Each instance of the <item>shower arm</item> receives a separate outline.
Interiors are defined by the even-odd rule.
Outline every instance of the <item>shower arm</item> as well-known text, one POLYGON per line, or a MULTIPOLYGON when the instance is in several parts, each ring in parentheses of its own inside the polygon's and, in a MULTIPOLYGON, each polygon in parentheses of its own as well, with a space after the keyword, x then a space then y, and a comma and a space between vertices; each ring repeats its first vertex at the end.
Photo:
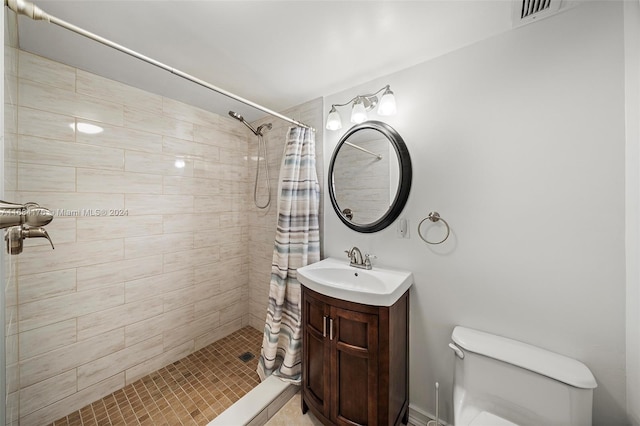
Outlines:
POLYGON ((40 8, 34 4, 25 0, 5 0, 5 5, 18 14, 21 14, 35 20, 42 20, 54 24, 88 38, 138 59, 169 72, 175 75, 223 95, 295 125, 303 127, 315 131, 313 127, 288 117, 256 103, 225 90, 200 79, 126 47, 60 19, 45 12, 40 8))

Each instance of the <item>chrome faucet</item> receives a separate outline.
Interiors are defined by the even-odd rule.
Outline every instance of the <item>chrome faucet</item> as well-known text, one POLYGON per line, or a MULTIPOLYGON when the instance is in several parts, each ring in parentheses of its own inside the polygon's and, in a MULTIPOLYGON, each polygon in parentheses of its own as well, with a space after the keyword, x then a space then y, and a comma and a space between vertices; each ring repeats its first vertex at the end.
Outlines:
POLYGON ((50 242, 52 249, 54 246, 48 232, 43 228, 53 220, 53 213, 48 209, 41 207, 36 203, 17 204, 0 200, 0 229, 8 228, 5 234, 5 238, 8 252, 13 255, 22 253, 23 247, 23 241, 27 238, 45 238, 50 242))
POLYGON ((364 255, 364 258, 359 248, 355 246, 349 250, 345 250, 345 254, 346 253, 350 260, 350 266, 358 268, 370 270, 372 267, 370 259, 371 255, 367 254, 364 255))

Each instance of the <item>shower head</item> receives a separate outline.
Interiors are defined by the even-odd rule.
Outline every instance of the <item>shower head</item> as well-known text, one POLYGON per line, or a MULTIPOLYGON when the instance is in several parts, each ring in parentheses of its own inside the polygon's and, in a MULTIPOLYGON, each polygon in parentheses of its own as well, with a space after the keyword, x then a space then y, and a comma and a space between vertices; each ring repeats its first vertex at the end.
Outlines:
POLYGON ((268 123, 261 125, 256 129, 249 123, 245 120, 243 116, 233 111, 228 111, 229 115, 233 118, 237 119, 250 129, 256 136, 259 136, 263 134, 263 129, 270 130, 272 129, 272 124, 268 123))
POLYGON ((230 111, 228 112, 230 116, 242 122, 244 120, 243 116, 233 111, 230 111))
POLYGON ((257 128, 257 132, 260 134, 263 134, 263 129, 270 130, 272 129, 272 123, 266 123, 261 125, 257 128))
POLYGON ((236 119, 243 123, 246 126, 257 136, 261 133, 257 130, 249 123, 245 120, 243 116, 233 111, 229 111, 229 114, 231 117, 236 119))

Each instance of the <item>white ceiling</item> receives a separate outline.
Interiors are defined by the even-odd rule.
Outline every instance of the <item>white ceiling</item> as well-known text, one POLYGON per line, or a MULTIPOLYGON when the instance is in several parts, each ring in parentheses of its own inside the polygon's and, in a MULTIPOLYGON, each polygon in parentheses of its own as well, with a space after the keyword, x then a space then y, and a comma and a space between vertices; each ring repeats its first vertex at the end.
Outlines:
MULTIPOLYGON (((114 1, 35 0, 35 4, 52 15, 109 39, 266 107, 278 111, 315 98, 331 94, 424 61, 510 29, 510 0, 376 1, 114 1)), ((251 121, 264 116, 262 112, 240 104, 128 56, 53 25, 21 16, 19 22, 19 46, 25 50, 156 93, 178 99, 221 114, 233 108, 251 121)))

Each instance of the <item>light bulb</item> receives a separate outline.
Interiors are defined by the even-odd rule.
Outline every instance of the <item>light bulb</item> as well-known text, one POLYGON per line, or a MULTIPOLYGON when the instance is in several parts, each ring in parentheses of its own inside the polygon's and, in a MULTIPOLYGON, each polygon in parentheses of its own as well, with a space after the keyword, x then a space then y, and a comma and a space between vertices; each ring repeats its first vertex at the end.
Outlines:
POLYGON ((363 103, 360 99, 357 99, 354 104, 352 108, 351 118, 351 122, 358 124, 363 122, 367 120, 367 115, 365 107, 363 103))
POLYGON ((395 97, 392 91, 388 87, 382 97, 379 104, 378 109, 378 114, 383 116, 396 115, 396 106, 395 97))
POLYGON ((331 130, 337 130, 342 128, 341 117, 333 105, 328 115, 326 125, 326 129, 331 130))

